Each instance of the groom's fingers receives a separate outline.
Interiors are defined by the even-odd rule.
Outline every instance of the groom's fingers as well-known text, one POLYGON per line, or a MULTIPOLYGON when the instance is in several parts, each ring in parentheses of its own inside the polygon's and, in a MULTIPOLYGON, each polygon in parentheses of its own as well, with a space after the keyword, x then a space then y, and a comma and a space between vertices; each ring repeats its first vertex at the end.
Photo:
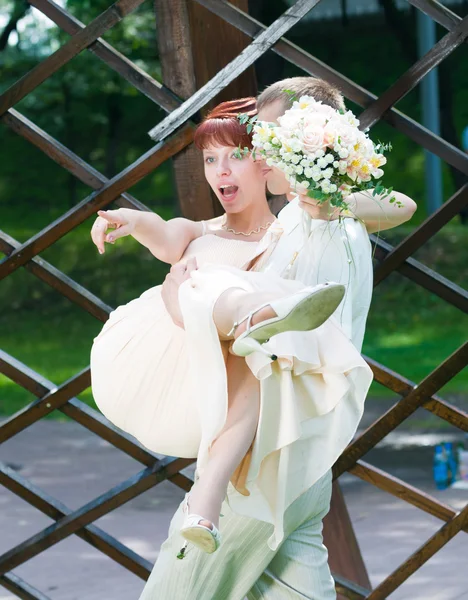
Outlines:
POLYGON ((191 272, 198 269, 197 262, 195 257, 194 257, 192 258, 191 258, 187 261, 186 266, 187 267, 185 273, 187 278, 191 277, 190 276, 191 272))

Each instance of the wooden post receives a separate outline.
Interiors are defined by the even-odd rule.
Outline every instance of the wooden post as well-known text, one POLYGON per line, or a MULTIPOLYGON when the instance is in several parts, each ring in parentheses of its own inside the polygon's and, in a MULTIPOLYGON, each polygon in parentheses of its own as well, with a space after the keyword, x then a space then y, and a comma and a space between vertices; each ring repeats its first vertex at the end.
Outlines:
MULTIPOLYGON (((323 538, 329 553, 329 563, 332 571, 366 588, 371 589, 371 583, 360 550, 339 482, 334 481, 330 511, 324 520, 323 538)), ((338 600, 346 600, 346 596, 338 595, 338 600)))
MULTIPOLYGON (((204 85, 224 67, 235 58, 251 43, 251 39, 234 27, 198 3, 194 0, 189 0, 188 5, 192 44, 192 52, 194 63, 196 83, 198 88, 204 85)), ((223 101, 249 96, 256 96, 258 91, 254 67, 250 67, 235 80, 220 92, 217 97, 207 106, 211 108, 223 101)), ((248 0, 231 0, 230 3, 248 14, 248 0)))
MULTIPOLYGON (((191 49, 190 28, 187 9, 186 0, 155 0, 158 45, 164 84, 180 97, 187 100, 196 90, 196 86, 191 49)), ((203 161, 200 153, 192 144, 174 156, 172 161, 176 187, 181 213, 187 218, 196 220, 207 219, 213 217, 213 204, 209 187, 203 175, 203 161)))
MULTIPOLYGON (((250 41, 246 36, 220 18, 192 0, 155 0, 155 5, 159 50, 164 84, 185 100, 213 77, 219 70, 239 54, 250 41)), ((186 217, 195 220, 208 219, 220 213, 220 205, 211 193, 210 189, 204 178, 202 155, 192 144, 173 158, 174 175, 181 213, 186 217)), ((224 100, 257 94, 253 66, 218 95, 205 110, 224 100)), ((247 0, 234 0, 233 4, 247 11, 247 0)))

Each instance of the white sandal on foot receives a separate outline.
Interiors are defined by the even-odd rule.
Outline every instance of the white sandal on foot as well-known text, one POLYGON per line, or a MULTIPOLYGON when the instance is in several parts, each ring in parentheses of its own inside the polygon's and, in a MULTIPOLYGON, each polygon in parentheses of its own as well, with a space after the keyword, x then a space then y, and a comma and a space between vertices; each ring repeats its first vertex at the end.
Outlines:
POLYGON ((213 553, 219 548, 221 541, 221 535, 218 529, 212 523, 212 529, 206 526, 199 524, 201 520, 208 520, 199 515, 189 513, 188 500, 189 496, 186 496, 183 507, 183 511, 185 516, 181 531, 182 536, 188 541, 192 542, 196 546, 207 553, 213 553))
POLYGON ((273 360, 277 359, 276 355, 271 354, 262 344, 266 343, 273 336, 286 331, 307 331, 315 329, 324 323, 333 313, 339 305, 345 293, 345 285, 329 282, 312 287, 308 287, 292 295, 268 302, 258 307, 234 325, 228 335, 233 335, 240 324, 247 319, 247 329, 234 342, 232 346, 232 352, 239 356, 247 356, 257 350, 267 355, 273 360), (260 322, 252 327, 251 322, 254 314, 269 305, 277 316, 260 322))

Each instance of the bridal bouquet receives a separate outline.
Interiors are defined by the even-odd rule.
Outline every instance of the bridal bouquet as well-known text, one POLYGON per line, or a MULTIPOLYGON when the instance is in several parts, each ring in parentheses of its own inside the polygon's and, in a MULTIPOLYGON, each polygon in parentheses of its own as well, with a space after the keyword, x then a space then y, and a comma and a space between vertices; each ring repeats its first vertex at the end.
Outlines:
MULTIPOLYGON (((387 162, 383 152, 391 149, 390 145, 374 144, 365 133, 358 129, 359 121, 351 111, 341 112, 308 96, 304 96, 294 102, 292 107, 278 120, 279 125, 265 122, 250 122, 250 128, 254 130, 253 139, 254 152, 265 158, 268 165, 276 167, 283 171, 294 189, 315 199, 319 202, 329 201, 332 206, 347 209, 346 197, 353 192, 373 189, 373 195, 389 195, 392 190, 384 187, 380 182, 384 172, 381 167, 387 162)), ((389 202, 395 201, 392 197, 389 202)))

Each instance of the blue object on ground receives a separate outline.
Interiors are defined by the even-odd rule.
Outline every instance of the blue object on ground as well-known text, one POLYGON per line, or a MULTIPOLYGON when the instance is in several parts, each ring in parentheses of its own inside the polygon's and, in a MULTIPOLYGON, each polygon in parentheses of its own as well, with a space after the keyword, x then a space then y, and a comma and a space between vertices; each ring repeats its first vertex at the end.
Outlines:
POLYGON ((446 489, 448 486, 448 464, 446 448, 441 444, 436 446, 434 451, 433 472, 434 482, 435 482, 437 489, 446 489))

